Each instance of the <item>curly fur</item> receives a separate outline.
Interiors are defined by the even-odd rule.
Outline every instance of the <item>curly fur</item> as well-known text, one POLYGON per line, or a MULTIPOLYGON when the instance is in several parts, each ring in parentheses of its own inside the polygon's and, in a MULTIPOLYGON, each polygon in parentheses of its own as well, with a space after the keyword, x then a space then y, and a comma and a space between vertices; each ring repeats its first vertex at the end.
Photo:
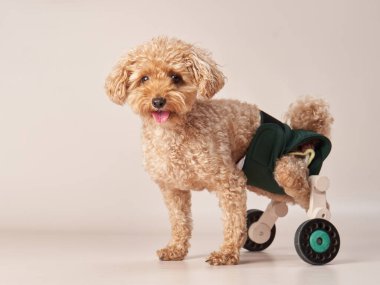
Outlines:
MULTIPOLYGON (((190 190, 208 190, 216 193, 223 214, 224 226, 224 240, 219 250, 211 253, 207 260, 212 265, 238 264, 239 260, 239 251, 246 238, 246 178, 243 172, 236 167, 236 163, 245 153, 260 123, 260 112, 257 106, 233 100, 208 100, 224 86, 224 76, 208 52, 177 39, 158 37, 136 48, 121 58, 106 80, 106 92, 112 101, 120 105, 127 103, 141 117, 143 124, 142 139, 144 154, 144 164, 147 171, 160 188, 169 213, 171 225, 171 239, 166 247, 157 251, 160 260, 182 260, 188 252, 192 228, 190 190), (157 98, 165 98, 165 105, 157 109, 152 102, 157 98), (156 112, 163 112, 167 115, 163 123, 154 117, 156 112), (174 75, 181 80, 173 81, 174 75)), ((293 158, 282 158, 276 163, 276 179, 286 190, 288 195, 277 197, 266 194, 263 190, 248 187, 248 189, 267 196, 273 199, 299 203, 304 207, 307 174, 301 160, 293 158)), ((312 121, 316 118, 308 110, 313 104, 303 110, 312 121)), ((292 109, 302 109, 299 104, 292 109)), ((327 118, 320 112, 319 118, 327 118)), ((315 124, 305 123, 307 127, 315 124)), ((295 127, 298 121, 294 119, 295 127)))
POLYGON ((334 120, 329 111, 329 106, 323 99, 319 99, 308 96, 301 99, 290 105, 289 109, 285 116, 290 125, 293 129, 297 129, 310 130, 321 134, 327 137, 330 137, 331 130, 331 126, 334 120))

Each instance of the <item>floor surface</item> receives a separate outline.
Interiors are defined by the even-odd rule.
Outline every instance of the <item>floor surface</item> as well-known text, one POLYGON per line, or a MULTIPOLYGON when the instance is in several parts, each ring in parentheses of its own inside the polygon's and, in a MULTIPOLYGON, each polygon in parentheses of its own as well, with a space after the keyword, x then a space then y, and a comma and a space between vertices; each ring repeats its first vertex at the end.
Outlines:
POLYGON ((159 262, 155 255, 155 250, 166 243, 166 235, 161 234, 149 235, 108 234, 44 233, 4 232, 0 234, 0 285, 34 285, 47 284, 51 285, 70 284, 92 285, 103 284, 111 285, 126 284, 221 284, 309 284, 378 284, 377 277, 380 266, 380 258, 378 244, 379 229, 374 224, 376 217, 372 221, 358 218, 345 223, 343 219, 337 222, 340 228, 342 244, 339 254, 330 264, 322 266, 312 266, 305 263, 296 254, 292 240, 297 225, 290 221, 282 224, 282 228, 278 227, 276 239, 270 247, 263 252, 252 253, 242 250, 241 265, 235 266, 213 267, 204 262, 208 253, 218 247, 218 233, 194 233, 191 250, 188 257, 183 262, 159 262))

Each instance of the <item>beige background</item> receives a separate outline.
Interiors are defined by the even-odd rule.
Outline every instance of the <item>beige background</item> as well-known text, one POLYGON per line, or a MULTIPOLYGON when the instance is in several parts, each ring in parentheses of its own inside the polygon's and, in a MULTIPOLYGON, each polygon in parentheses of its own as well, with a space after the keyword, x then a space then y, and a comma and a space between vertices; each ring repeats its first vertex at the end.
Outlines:
MULTIPOLYGON (((209 1, 203 0, 181 1, 89 1, 20 1, 0 0, 0 231, 18 230, 47 231, 98 231, 136 233, 146 231, 165 232, 168 228, 166 213, 160 194, 141 166, 140 121, 129 108, 116 106, 107 99, 103 90, 104 79, 120 55, 132 47, 157 35, 175 36, 211 50, 228 78, 227 84, 217 97, 232 98, 250 102, 280 118, 289 104, 299 96, 309 94, 324 97, 329 101, 336 120, 333 133, 333 151, 326 163, 323 172, 331 178, 332 188, 329 196, 335 217, 343 221, 347 215, 378 215, 380 195, 378 180, 379 172, 378 167, 380 72, 380 1, 209 1)), ((193 205, 196 231, 219 231, 220 221, 216 198, 206 192, 194 194, 193 205)), ((263 208, 267 201, 250 193, 249 207, 263 208)), ((294 206, 290 214, 297 218, 303 212, 294 206)))
MULTIPOLYGON (((57 285, 176 284, 301 284, 377 284, 380 261, 379 241, 380 191, 378 183, 380 102, 380 1, 360 0, 280 0, 276 1, 146 0, 103 1, 97 0, 0 0, 0 284, 57 285), (332 186, 329 195, 332 212, 332 221, 339 231, 342 242, 339 254, 331 264, 321 267, 308 265, 300 260, 292 244, 297 227, 307 218, 299 207, 292 207, 287 217, 278 221, 276 239, 265 252, 252 253, 242 250, 240 266, 212 268, 204 260, 209 253, 217 248, 222 237, 220 213, 215 196, 207 192, 193 193, 194 236, 188 257, 182 262, 158 262, 154 252, 167 243, 169 230, 167 214, 158 190, 141 167, 140 122, 128 107, 119 107, 109 101, 103 90, 104 79, 120 55, 129 49, 157 35, 175 36, 209 49, 229 79, 225 87, 217 96, 247 101, 280 118, 291 102, 301 95, 311 94, 322 97, 329 101, 336 120, 333 131, 333 150, 322 171, 330 177, 332 186)), ((249 208, 264 208, 268 200, 249 193, 249 208)))

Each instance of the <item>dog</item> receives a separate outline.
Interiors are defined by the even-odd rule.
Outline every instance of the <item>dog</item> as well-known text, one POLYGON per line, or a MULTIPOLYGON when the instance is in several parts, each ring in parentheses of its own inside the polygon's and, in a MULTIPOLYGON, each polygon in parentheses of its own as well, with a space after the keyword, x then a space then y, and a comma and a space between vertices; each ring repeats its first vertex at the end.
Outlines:
MULTIPOLYGON (((256 105, 225 99, 210 99, 224 86, 225 77, 208 51, 175 38, 158 37, 133 49, 120 59, 107 78, 105 86, 106 92, 110 99, 117 104, 122 105, 126 103, 142 118, 142 139, 145 168, 160 189, 169 212, 171 227, 171 239, 167 246, 157 251, 160 261, 183 260, 188 252, 192 230, 191 205, 191 190, 197 191, 205 189, 216 193, 223 215, 224 239, 220 249, 211 253, 206 261, 211 265, 230 265, 239 263, 240 249, 247 238, 246 219, 246 189, 268 197, 273 200, 297 203, 307 210, 310 192, 307 166, 304 160, 290 155, 282 157, 277 161, 274 176, 279 185, 284 188, 287 195, 277 196, 246 184, 247 179, 242 171, 236 164, 244 156, 251 141, 260 125, 260 111, 256 105)), ((307 98, 292 104, 288 112, 288 119, 293 129, 313 130, 328 137, 333 120, 324 101, 319 99, 307 98)))

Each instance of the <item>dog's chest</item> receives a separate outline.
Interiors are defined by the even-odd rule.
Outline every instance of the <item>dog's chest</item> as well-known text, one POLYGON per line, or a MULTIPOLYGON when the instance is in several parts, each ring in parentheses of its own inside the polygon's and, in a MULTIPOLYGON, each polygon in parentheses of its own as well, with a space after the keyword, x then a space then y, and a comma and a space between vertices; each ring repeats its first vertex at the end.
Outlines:
POLYGON ((211 150, 212 148, 206 140, 201 140, 197 138, 179 134, 174 135, 171 133, 168 134, 160 131, 156 131, 151 133, 143 135, 144 155, 144 164, 146 169, 156 183, 183 190, 200 190, 206 187, 206 182, 210 173, 210 167, 208 167, 212 159, 211 150))

